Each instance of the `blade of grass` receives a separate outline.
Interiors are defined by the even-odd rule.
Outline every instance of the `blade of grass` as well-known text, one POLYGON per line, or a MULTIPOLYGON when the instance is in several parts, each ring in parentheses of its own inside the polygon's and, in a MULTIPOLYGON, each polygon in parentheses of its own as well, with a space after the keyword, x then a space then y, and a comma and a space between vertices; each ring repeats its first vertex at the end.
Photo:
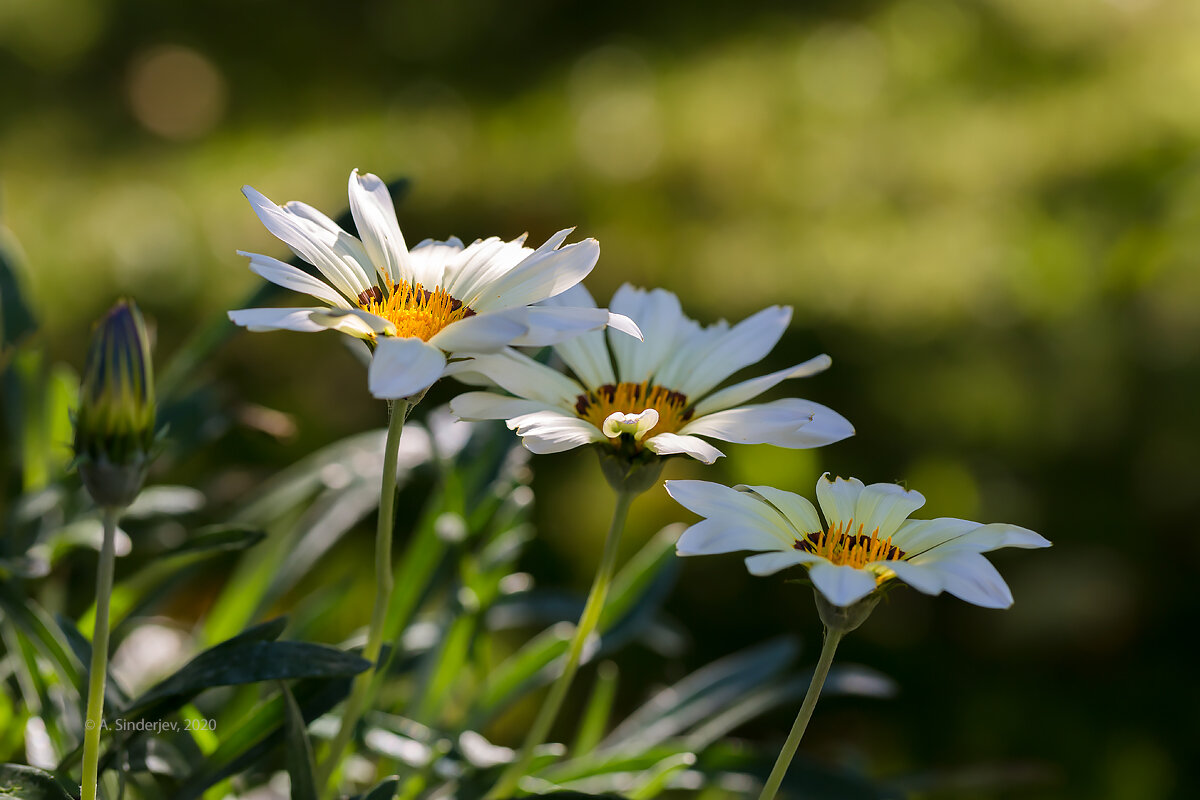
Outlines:
POLYGON ((591 752, 601 741, 607 728, 616 694, 619 672, 615 664, 611 662, 603 662, 598 666, 592 691, 581 717, 575 741, 570 750, 573 757, 591 752))

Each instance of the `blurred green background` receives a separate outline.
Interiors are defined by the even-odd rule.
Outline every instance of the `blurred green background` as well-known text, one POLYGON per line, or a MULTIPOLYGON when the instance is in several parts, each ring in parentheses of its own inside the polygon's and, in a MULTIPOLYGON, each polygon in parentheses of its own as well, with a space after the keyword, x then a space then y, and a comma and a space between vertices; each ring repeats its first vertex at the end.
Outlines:
MULTIPOLYGON (((908 484, 928 496, 925 513, 1025 524, 1055 541, 1052 551, 996 554, 1018 601, 1007 613, 896 591, 840 653, 895 677, 902 691, 892 700, 832 699, 821 706, 801 751, 814 759, 846 763, 916 791, 937 781, 941 798, 1187 798, 1200 704, 1185 643, 1195 624, 1194 574, 1200 442, 1200 5, 1191 0, 913 0, 795 3, 335 3, 226 0, 191 4, 106 0, 2 0, 0 12, 0 220, 23 248, 26 286, 44 327, 42 342, 57 359, 81 366, 88 326, 119 294, 133 295, 157 324, 157 354, 165 359, 200 325, 238 304, 257 284, 236 249, 284 255, 237 191, 242 184, 340 214, 351 167, 413 182, 399 219, 408 239, 530 235, 536 243, 568 224, 602 242, 601 262, 587 284, 602 302, 624 281, 676 290, 694 318, 737 320, 772 302, 795 307, 792 330, 761 371, 829 352, 831 371, 785 390, 831 405, 857 425, 858 437, 813 453, 733 445, 715 468, 673 461, 666 476, 769 483, 809 495, 821 471, 908 484)), ((155 480, 192 481, 218 503, 231 502, 307 451, 385 419, 336 335, 241 335, 197 376, 239 412, 199 463, 175 463, 155 480)), ((691 649, 676 661, 630 649, 623 703, 711 659, 785 631, 802 635, 811 663, 820 629, 806 588, 748 576, 733 555, 688 561, 668 608, 690 633, 691 649)), ((534 459, 540 540, 527 565, 543 585, 587 587, 612 502, 589 452, 534 459)), ((628 549, 686 513, 658 491, 636 504, 628 549)), ((361 609, 369 607, 368 532, 339 554, 343 572, 362 571, 361 609)), ((764 742, 782 738, 795 709, 782 709, 743 733, 764 742)), ((516 718, 494 738, 515 741, 524 722, 516 718)), ((453 394, 443 383, 426 407, 453 394)))

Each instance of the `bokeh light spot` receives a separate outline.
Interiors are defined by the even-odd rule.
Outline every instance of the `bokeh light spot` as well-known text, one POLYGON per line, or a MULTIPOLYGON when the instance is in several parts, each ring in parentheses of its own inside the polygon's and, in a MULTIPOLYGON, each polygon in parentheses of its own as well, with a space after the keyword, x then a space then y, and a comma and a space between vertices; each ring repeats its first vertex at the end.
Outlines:
POLYGON ((166 139, 181 141, 198 138, 209 132, 221 121, 226 107, 226 82, 215 64, 203 55, 191 49, 175 45, 165 45, 146 51, 136 58, 130 70, 127 85, 128 98, 134 117, 147 130, 166 139))

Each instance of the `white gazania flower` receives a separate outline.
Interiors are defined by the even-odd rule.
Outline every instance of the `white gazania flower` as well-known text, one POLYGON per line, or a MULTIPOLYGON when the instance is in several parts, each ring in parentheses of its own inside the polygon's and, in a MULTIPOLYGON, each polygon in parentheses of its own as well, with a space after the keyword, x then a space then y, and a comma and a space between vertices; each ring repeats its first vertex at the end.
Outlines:
POLYGON ((867 486, 855 478, 830 481, 826 475, 818 480, 815 492, 825 519, 823 523, 812 503, 802 496, 767 486, 728 486, 699 480, 666 481, 666 489, 677 502, 706 519, 686 529, 677 542, 677 553, 684 556, 767 550, 746 559, 747 568, 755 575, 769 575, 794 565, 804 565, 815 588, 835 607, 849 607, 896 577, 926 594, 935 595, 945 591, 971 603, 988 608, 1007 608, 1014 600, 1000 573, 980 554, 1003 547, 1042 548, 1052 544, 1034 531, 1008 524, 984 524, 958 519, 908 520, 908 516, 926 502, 922 494, 881 482, 867 486))
POLYGON ((387 186, 377 176, 353 171, 349 180, 350 209, 361 239, 351 236, 318 210, 295 200, 280 207, 249 186, 243 190, 263 224, 298 256, 318 269, 325 282, 269 256, 247 253, 252 271, 281 286, 311 295, 325 304, 317 307, 243 309, 229 312, 231 320, 253 331, 277 330, 316 331, 332 328, 362 339, 375 347, 369 374, 369 389, 379 398, 402 398, 420 394, 444 374, 449 356, 494 352, 508 345, 545 346, 609 324, 633 336, 641 335, 629 320, 595 308, 540 307, 531 305, 571 289, 590 272, 598 259, 599 245, 593 238, 562 247, 570 229, 560 231, 535 250, 524 246, 524 237, 507 242, 494 237, 465 246, 455 237, 444 242, 426 240, 409 250, 400 230, 387 186))
MULTIPOLYGON (((742 405, 786 379, 811 376, 827 368, 832 361, 824 354, 789 368, 713 391, 732 374, 763 359, 777 343, 791 320, 791 308, 771 306, 732 326, 723 321, 705 328, 683 315, 677 296, 662 289, 648 291, 623 285, 612 298, 612 311, 630 317, 645 334, 643 342, 594 330, 553 348, 576 377, 568 376, 512 350, 476 357, 455 367, 458 373, 474 373, 512 394, 508 396, 488 391, 462 394, 451 403, 451 410, 463 420, 505 419, 534 453, 553 453, 596 442, 633 459, 647 452, 663 456, 682 453, 710 464, 723 454, 700 436, 747 444, 768 443, 791 448, 819 447, 853 435, 853 427, 837 413, 815 402, 794 398, 753 405, 742 405)), ((580 285, 548 302, 594 307, 594 301, 580 285)))

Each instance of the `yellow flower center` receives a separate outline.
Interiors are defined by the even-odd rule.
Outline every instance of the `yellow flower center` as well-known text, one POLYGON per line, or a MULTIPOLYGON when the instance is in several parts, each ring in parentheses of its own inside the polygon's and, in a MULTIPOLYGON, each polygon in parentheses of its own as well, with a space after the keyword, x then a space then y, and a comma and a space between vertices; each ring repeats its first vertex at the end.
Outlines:
POLYGON ((659 414, 659 420, 652 433, 676 432, 693 416, 694 410, 688 406, 687 397, 679 392, 645 382, 640 384, 630 383, 606 384, 578 397, 574 406, 579 417, 602 429, 605 420, 613 413, 636 414, 652 408, 659 414))
POLYGON ((394 285, 389 283, 386 297, 380 287, 374 287, 358 295, 359 308, 387 320, 393 324, 399 337, 414 337, 427 341, 450 324, 474 315, 475 312, 440 287, 431 291, 424 289, 420 283, 412 284, 405 282, 394 285))
POLYGON ((853 519, 841 523, 837 523, 824 532, 809 533, 805 538, 795 541, 794 549, 812 553, 825 558, 835 565, 845 565, 860 568, 873 561, 902 560, 907 556, 900 548, 892 544, 891 536, 880 540, 878 528, 868 534, 861 523, 855 531, 853 519))

